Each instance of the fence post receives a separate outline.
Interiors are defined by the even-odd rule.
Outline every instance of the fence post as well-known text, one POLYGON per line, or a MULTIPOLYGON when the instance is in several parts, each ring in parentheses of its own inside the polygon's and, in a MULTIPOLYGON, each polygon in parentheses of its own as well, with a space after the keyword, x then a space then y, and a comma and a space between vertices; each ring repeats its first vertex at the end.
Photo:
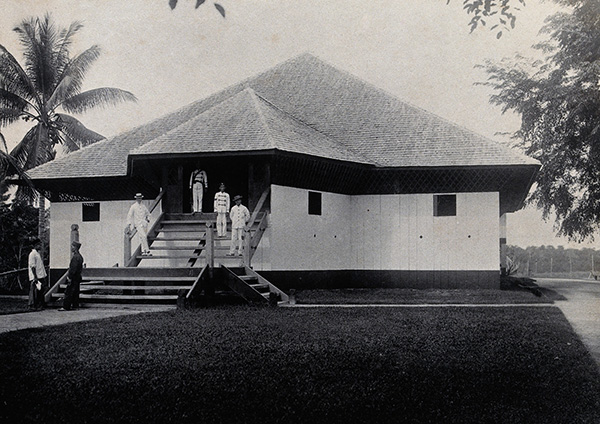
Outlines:
POLYGON ((70 253, 70 258, 71 256, 72 258, 73 254, 71 247, 74 241, 75 242, 79 242, 79 229, 78 224, 72 224, 71 227, 70 239, 70 243, 68 248, 70 253))

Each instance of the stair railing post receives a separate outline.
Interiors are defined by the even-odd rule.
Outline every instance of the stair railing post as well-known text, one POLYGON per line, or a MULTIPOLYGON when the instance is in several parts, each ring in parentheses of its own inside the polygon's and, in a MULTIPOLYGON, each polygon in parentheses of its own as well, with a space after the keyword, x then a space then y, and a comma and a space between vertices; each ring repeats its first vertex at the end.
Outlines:
POLYGON ((71 257, 73 256, 73 252, 71 251, 71 247, 74 241, 75 242, 79 242, 79 227, 76 223, 71 225, 70 242, 68 248, 71 253, 70 255, 71 257))
POLYGON ((249 227, 246 226, 244 229, 244 238, 243 243, 244 241, 243 258, 244 263, 247 267, 251 267, 251 262, 250 264, 251 258, 250 250, 251 248, 251 235, 249 227))
POLYGON ((213 225, 210 221, 206 223, 207 230, 206 228, 206 242, 207 260, 207 264, 209 268, 209 271, 212 275, 212 271, 214 267, 214 238, 213 225))
POLYGON ((129 225, 127 225, 124 230, 124 259, 123 266, 126 267, 129 262, 131 258, 131 233, 129 229, 129 225))

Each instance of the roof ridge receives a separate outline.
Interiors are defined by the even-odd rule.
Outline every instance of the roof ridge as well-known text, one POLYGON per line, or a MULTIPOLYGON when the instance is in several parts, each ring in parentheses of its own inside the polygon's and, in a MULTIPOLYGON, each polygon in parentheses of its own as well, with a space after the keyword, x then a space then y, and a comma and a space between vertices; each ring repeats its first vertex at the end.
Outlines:
MULTIPOLYGON (((326 138, 332 141, 337 145, 350 152, 362 158, 367 162, 377 166, 381 165, 379 163, 361 153, 347 145, 339 141, 334 137, 316 128, 305 122, 301 119, 289 113, 267 99, 252 90, 255 96, 259 99, 265 102, 265 103, 284 115, 289 117, 304 126, 320 134, 326 138)), ((264 120, 264 117, 261 111, 261 115, 264 120)))
POLYGON ((414 104, 409 101, 399 97, 376 85, 343 69, 337 67, 329 62, 311 54, 306 53, 299 56, 308 56, 313 57, 332 69, 341 73, 354 80, 362 83, 388 97, 395 102, 399 102, 418 111, 422 112, 427 115, 428 119, 438 119, 456 128, 467 132, 476 137, 503 148, 522 159, 525 158, 533 162, 539 162, 523 153, 501 143, 486 136, 484 136, 464 126, 414 104))
POLYGON ((265 117, 260 107, 259 100, 263 98, 257 94, 251 87, 247 87, 244 91, 248 91, 250 93, 253 103, 258 114, 262 125, 265 128, 265 132, 270 144, 275 149, 277 146, 270 127, 267 122, 265 117))

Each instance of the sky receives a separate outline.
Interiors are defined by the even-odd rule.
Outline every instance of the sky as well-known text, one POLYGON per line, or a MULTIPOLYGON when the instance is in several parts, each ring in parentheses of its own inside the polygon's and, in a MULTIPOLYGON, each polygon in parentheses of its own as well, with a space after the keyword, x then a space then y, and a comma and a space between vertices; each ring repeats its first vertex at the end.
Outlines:
MULTIPOLYGON (((137 96, 139 102, 91 112, 78 116, 86 126, 108 137, 138 126, 270 68, 288 59, 307 52, 380 88, 400 99, 504 144, 511 143, 507 137, 500 134, 517 130, 519 123, 518 116, 502 114, 500 108, 489 105, 490 89, 473 83, 486 81, 485 71, 474 67, 488 59, 496 61, 519 54, 526 56, 537 55, 529 46, 542 39, 537 36, 545 18, 559 10, 551 1, 529 0, 518 15, 516 28, 497 39, 496 32, 482 28, 470 33, 468 17, 460 0, 392 0, 218 0, 226 10, 226 19, 222 18, 209 0, 194 10, 195 0, 181 0, 173 12, 164 0, 3 0, 3 12, 0 16, 0 43, 21 60, 17 36, 11 29, 23 19, 48 13, 63 27, 76 20, 85 24, 71 49, 75 54, 97 43, 102 49, 102 55, 88 72, 83 89, 110 86, 128 90, 137 96)), ((562 245, 566 247, 600 247, 600 239, 593 245, 577 245, 556 237, 552 222, 543 223, 537 210, 528 208, 508 216, 507 243, 525 247, 531 245, 562 245)), ((2 130, 10 146, 18 142, 26 127, 16 125, 2 130)))

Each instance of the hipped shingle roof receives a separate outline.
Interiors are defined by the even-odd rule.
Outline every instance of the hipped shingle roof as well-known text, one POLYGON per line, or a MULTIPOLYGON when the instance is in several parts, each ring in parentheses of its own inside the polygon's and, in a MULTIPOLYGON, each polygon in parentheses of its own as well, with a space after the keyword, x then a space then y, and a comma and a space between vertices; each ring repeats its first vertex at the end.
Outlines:
POLYGON ((306 53, 263 73, 132 130, 95 144, 31 170, 28 175, 34 179, 103 177, 127 175, 128 157, 174 153, 229 152, 259 151, 272 149, 382 167, 442 167, 538 165, 537 161, 428 112, 400 100, 347 73, 341 71, 306 53))

